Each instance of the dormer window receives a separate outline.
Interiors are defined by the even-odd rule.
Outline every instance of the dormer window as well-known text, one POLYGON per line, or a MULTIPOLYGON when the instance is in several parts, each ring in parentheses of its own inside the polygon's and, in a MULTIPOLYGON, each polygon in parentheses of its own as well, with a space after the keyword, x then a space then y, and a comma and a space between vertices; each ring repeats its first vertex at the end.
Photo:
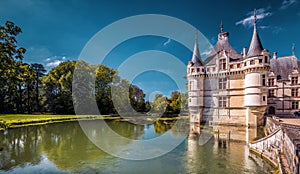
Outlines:
POLYGON ((226 70, 226 59, 220 59, 220 64, 219 67, 220 65, 220 70, 226 70))
POLYGON ((270 78, 268 81, 268 85, 270 86, 274 86, 274 78, 270 78))
POLYGON ((292 77, 291 80, 291 84, 293 85, 297 85, 298 83, 298 77, 292 77))
POLYGON ((263 57, 265 58, 265 63, 268 63, 268 56, 263 57))

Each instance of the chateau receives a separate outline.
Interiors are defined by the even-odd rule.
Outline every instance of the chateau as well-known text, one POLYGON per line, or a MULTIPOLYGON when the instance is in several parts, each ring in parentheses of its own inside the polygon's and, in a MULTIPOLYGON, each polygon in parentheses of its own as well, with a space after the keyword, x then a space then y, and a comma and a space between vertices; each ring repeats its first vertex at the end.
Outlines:
POLYGON ((254 10, 254 28, 251 42, 248 51, 245 47, 240 55, 230 44, 228 40, 229 35, 228 31, 224 33, 222 23, 220 32, 218 35, 218 40, 207 58, 203 61, 200 55, 197 38, 196 40, 193 52, 192 60, 188 62, 187 71, 190 121, 196 123, 203 121, 209 122, 211 124, 241 125, 246 126, 258 126, 264 124, 264 113, 280 115, 290 115, 299 109, 299 80, 300 65, 294 53, 294 45, 291 56, 283 57, 277 57, 276 51, 271 58, 269 50, 263 48, 257 29, 256 22, 256 14, 254 10))

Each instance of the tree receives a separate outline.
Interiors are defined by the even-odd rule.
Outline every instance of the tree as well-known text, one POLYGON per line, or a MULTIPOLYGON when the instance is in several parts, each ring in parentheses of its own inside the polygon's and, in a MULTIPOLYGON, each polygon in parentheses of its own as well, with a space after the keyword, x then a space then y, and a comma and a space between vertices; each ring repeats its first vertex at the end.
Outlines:
POLYGON ((104 114, 102 115, 116 113, 112 99, 111 88, 114 79, 114 83, 117 84, 120 82, 120 78, 117 75, 117 71, 103 65, 98 65, 95 67, 96 69, 95 92, 96 100, 100 113, 104 114))
POLYGON ((77 61, 67 61, 69 62, 65 62, 61 63, 56 67, 50 70, 48 74, 40 78, 43 87, 44 93, 43 105, 45 110, 49 112, 57 113, 62 114, 72 114, 74 113, 74 109, 72 99, 72 82, 74 69, 76 62, 77 61))
POLYGON ((23 54, 27 51, 23 48, 17 46, 17 42, 16 37, 18 34, 22 32, 21 27, 15 26, 13 22, 6 21, 5 26, 0 26, 0 84, 0 112, 15 112, 13 111, 19 112, 22 107, 22 103, 20 106, 20 86, 22 78, 20 79, 18 78, 22 69, 19 68, 22 66, 22 62, 23 54))
POLYGON ((24 94, 24 95, 26 99, 26 103, 27 107, 26 106, 27 113, 31 113, 33 109, 32 107, 34 102, 33 103, 34 94, 34 90, 33 90, 35 85, 36 75, 36 70, 35 72, 29 64, 24 64, 24 70, 25 86, 26 86, 25 90, 26 94, 24 94))
POLYGON ((163 113, 163 117, 164 115, 166 117, 175 116, 181 113, 182 112, 186 112, 188 108, 187 103, 187 93, 181 93, 178 91, 173 91, 170 98, 167 97, 162 95, 163 94, 156 94, 154 98, 153 105, 153 107, 156 112, 163 113))
POLYGON ((163 94, 156 94, 153 101, 153 105, 154 111, 161 113, 167 112, 166 111, 166 109, 168 104, 167 97, 162 95, 163 94))
POLYGON ((40 95, 39 93, 40 83, 40 77, 44 76, 46 71, 46 70, 42 64, 34 63, 30 65, 35 72, 35 97, 36 107, 36 111, 40 111, 40 103, 39 99, 40 95))

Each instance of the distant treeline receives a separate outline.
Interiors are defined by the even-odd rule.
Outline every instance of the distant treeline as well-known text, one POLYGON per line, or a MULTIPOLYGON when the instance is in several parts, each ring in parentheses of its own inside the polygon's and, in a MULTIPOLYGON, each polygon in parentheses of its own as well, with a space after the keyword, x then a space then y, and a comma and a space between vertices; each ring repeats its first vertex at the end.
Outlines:
POLYGON ((126 80, 119 77, 117 71, 103 65, 90 65, 83 61, 69 61, 61 63, 56 67, 47 72, 43 65, 38 63, 28 64, 22 61, 26 49, 17 46, 16 36, 23 31, 11 22, 6 22, 4 26, 0 26, 0 113, 35 113, 74 114, 74 105, 86 111, 93 111, 93 109, 84 107, 90 107, 94 105, 85 102, 95 101, 101 114, 117 114, 120 112, 128 113, 132 112, 127 105, 130 104, 135 112, 146 113, 151 109, 155 112, 161 112, 167 115, 176 114, 183 110, 187 111, 187 94, 183 95, 176 91, 172 93, 170 98, 157 94, 154 99, 153 104, 145 100, 145 95, 143 91, 126 80), (93 78, 93 83, 87 83, 85 78, 93 78), (78 78, 74 83, 73 78, 78 78), (78 73, 74 74, 75 68, 78 73), (117 94, 112 94, 113 90, 117 94), (74 90, 72 97, 72 90, 74 90))

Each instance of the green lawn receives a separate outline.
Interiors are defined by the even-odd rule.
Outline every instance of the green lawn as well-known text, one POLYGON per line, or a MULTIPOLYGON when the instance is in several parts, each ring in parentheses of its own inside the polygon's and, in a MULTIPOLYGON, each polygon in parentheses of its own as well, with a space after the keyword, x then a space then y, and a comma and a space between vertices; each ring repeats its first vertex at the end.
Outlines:
POLYGON ((36 125, 52 123, 56 122, 71 121, 79 120, 84 119, 92 120, 95 119, 118 119, 121 117, 112 117, 108 115, 78 115, 80 116, 74 115, 54 115, 34 114, 0 114, 0 129, 21 127, 24 126, 36 125))
POLYGON ((147 122, 152 123, 156 120, 161 120, 166 121, 171 120, 175 120, 179 118, 182 119, 187 119, 190 117, 186 116, 168 118, 146 117, 128 117, 122 118, 118 116, 102 115, 61 115, 39 114, 0 114, 0 130, 1 130, 9 128, 14 128, 27 126, 38 125, 53 123, 69 121, 84 120, 97 120, 101 119, 110 120, 118 120, 122 119, 124 121, 131 121, 129 120, 141 121, 142 123, 147 122))

